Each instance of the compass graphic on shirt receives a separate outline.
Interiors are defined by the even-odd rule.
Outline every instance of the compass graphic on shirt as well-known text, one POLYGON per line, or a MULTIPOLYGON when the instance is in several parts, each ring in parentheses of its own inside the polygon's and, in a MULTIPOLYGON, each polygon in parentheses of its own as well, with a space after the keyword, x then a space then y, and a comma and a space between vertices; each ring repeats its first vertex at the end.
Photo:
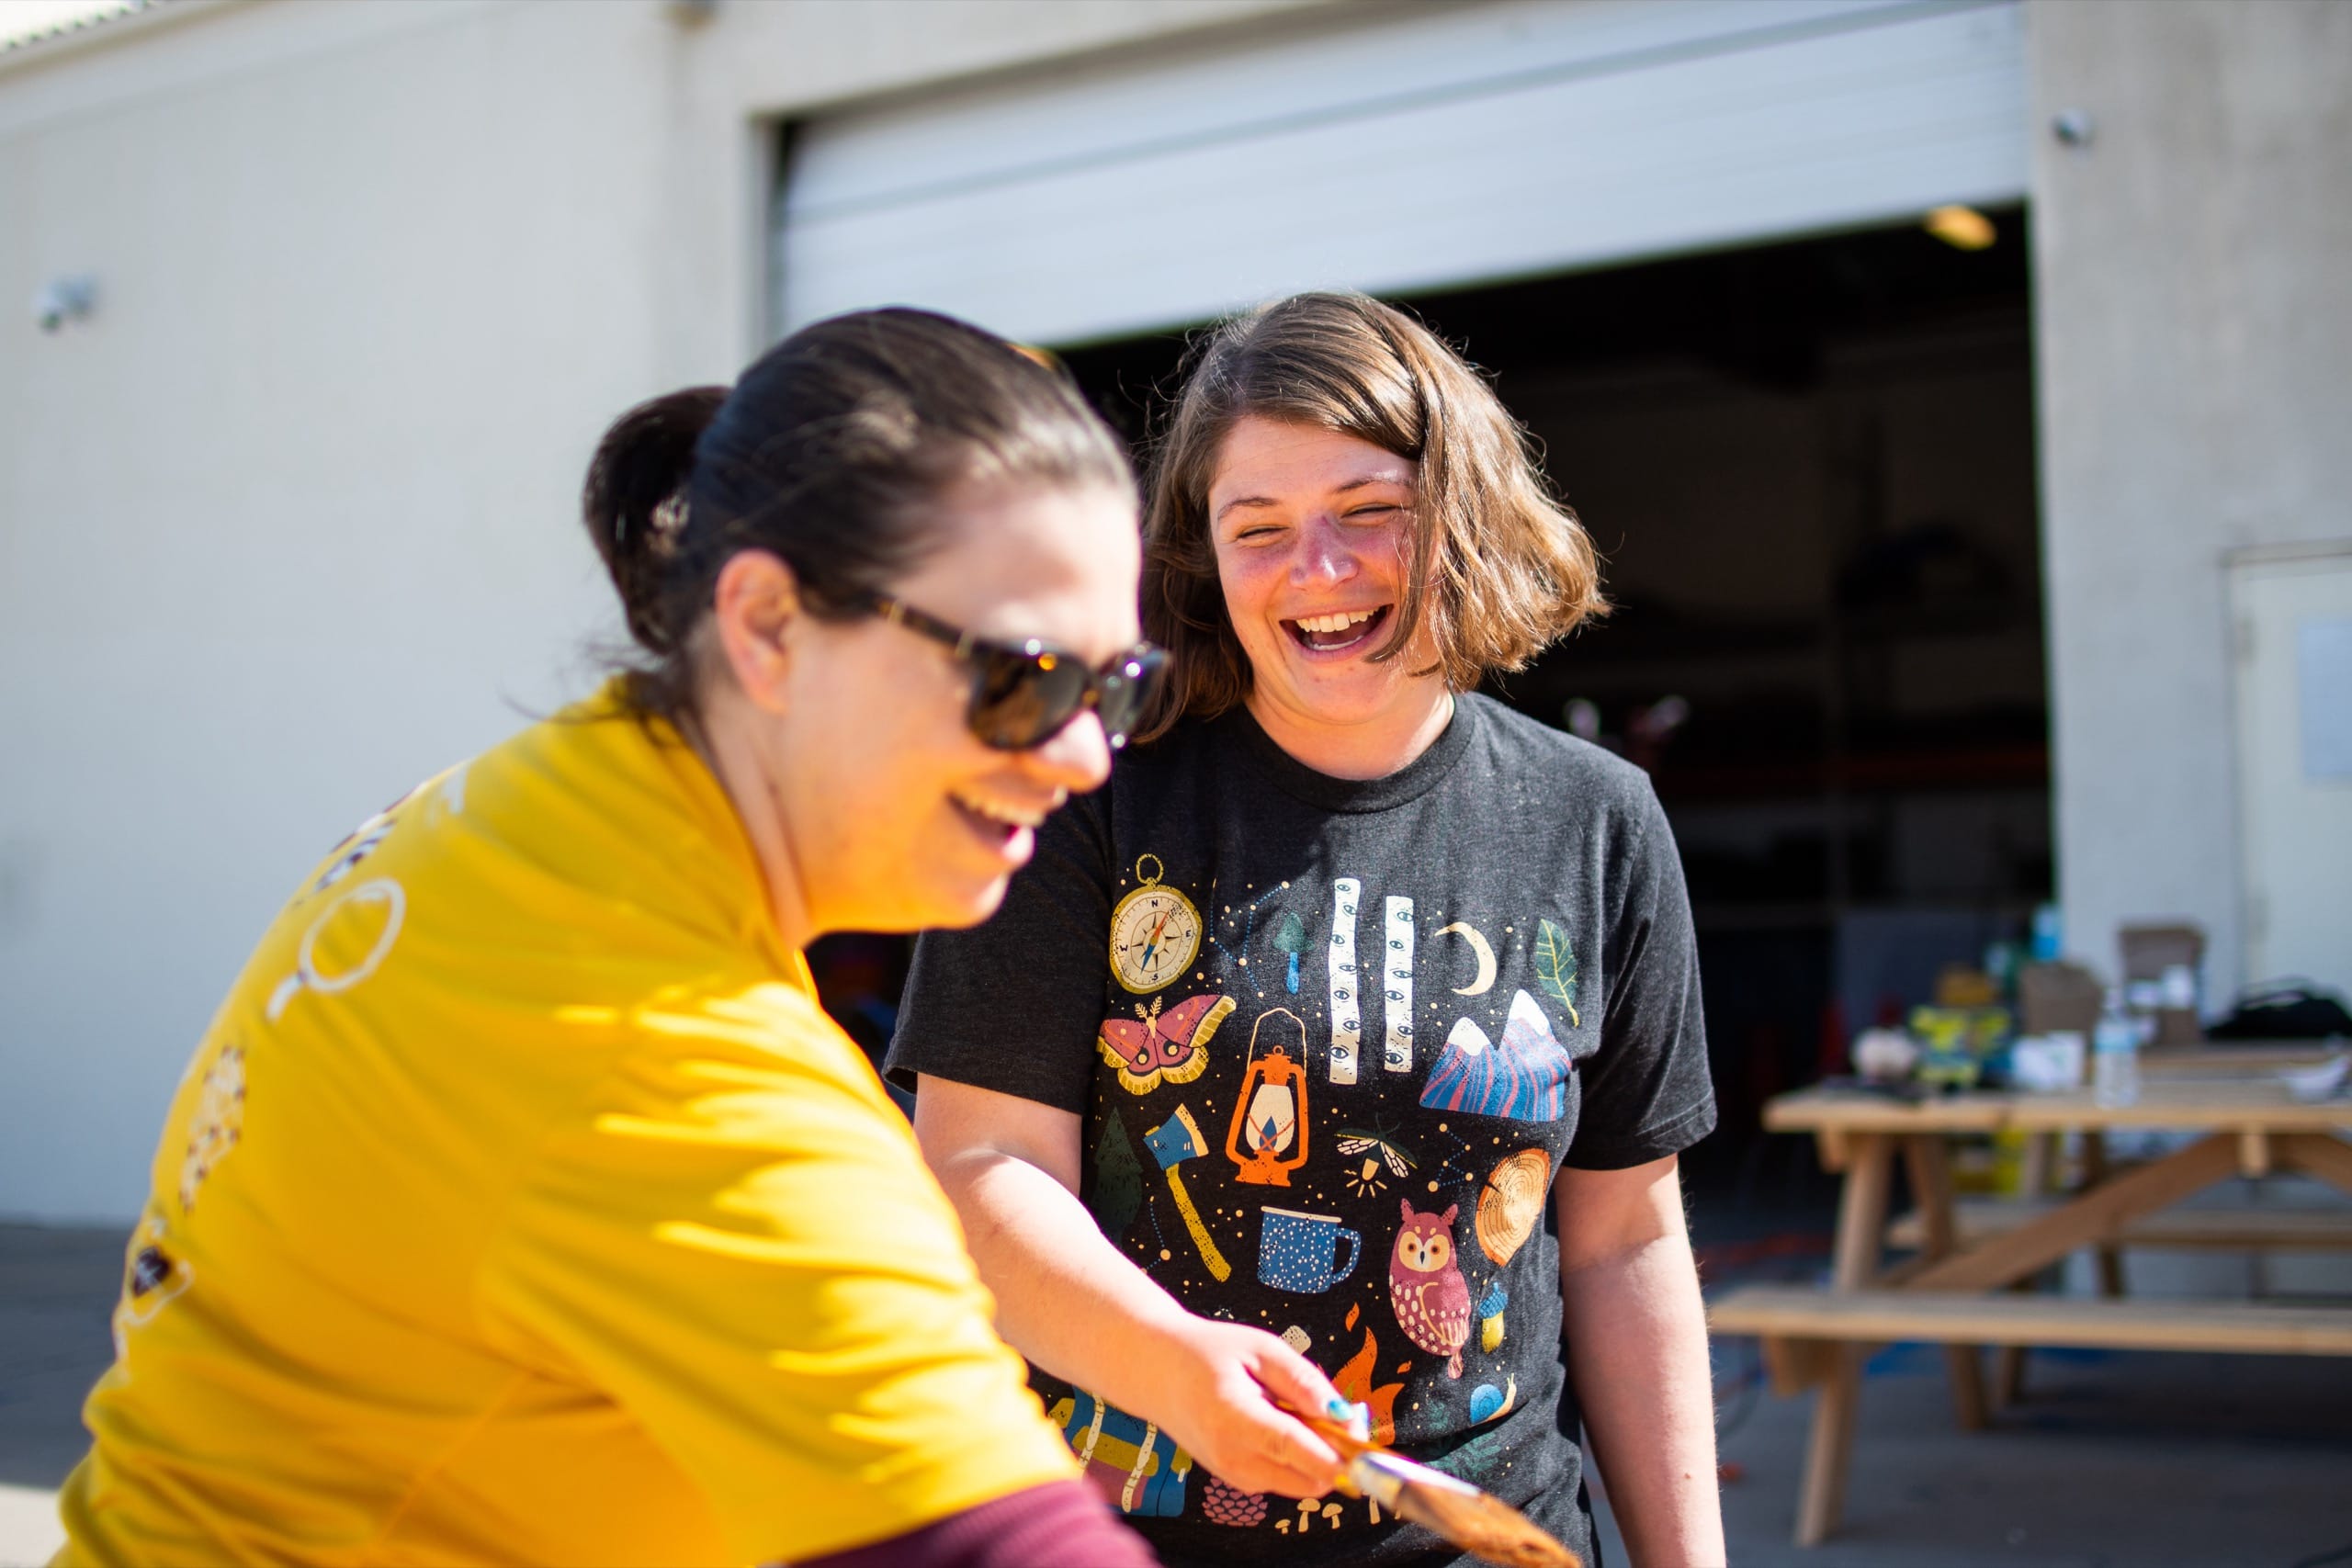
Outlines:
POLYGON ((1139 886, 1118 901, 1112 913, 1109 949, 1111 966, 1121 986, 1138 995, 1159 989, 1185 971, 1198 955, 1204 926, 1197 908, 1182 893, 1160 883, 1165 867, 1158 856, 1146 853, 1135 864, 1139 886), (1148 877, 1142 869, 1147 861, 1157 869, 1148 877))

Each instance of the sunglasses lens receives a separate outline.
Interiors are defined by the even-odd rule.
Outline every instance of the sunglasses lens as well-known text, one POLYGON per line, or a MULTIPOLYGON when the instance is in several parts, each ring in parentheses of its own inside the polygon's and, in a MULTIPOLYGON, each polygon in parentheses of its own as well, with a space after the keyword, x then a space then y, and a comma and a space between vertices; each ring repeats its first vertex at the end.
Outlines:
POLYGON ((969 721, 973 732, 987 745, 1001 750, 1023 750, 1040 745, 1060 731, 1088 702, 1090 692, 1107 739, 1114 749, 1124 744, 1159 689, 1166 666, 1166 654, 1156 648, 1142 647, 1121 658, 1110 671, 1098 675, 1067 654, 1034 655, 1011 649, 978 649, 971 652, 975 674, 969 721))
POLYGON ((1010 650, 984 650, 976 654, 975 685, 969 718, 972 730, 985 744, 1001 750, 1021 750, 1042 743, 1067 724, 1082 704, 1092 677, 1080 660, 1064 656, 1034 657, 1010 650))
POLYGON ((1111 746, 1119 748, 1136 727, 1158 690, 1166 668, 1166 654, 1158 649, 1142 649, 1120 660, 1113 671, 1101 680, 1097 710, 1111 746))

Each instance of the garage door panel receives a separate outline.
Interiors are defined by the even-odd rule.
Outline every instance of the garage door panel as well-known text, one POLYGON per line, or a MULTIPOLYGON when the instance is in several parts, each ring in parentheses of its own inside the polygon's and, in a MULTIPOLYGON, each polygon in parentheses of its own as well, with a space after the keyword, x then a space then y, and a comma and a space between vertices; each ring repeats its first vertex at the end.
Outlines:
POLYGON ((1730 17, 1723 6, 1497 6, 1464 12, 1442 52, 1460 87, 1481 48, 1489 71, 1480 90, 1400 93, 1369 109, 1363 89, 1384 49, 1440 51, 1432 24, 1347 36, 1350 84, 1303 75, 1295 95, 1305 103, 1352 85, 1356 111, 1253 122, 1246 134, 1126 139, 1116 155, 1083 152, 1128 130, 1122 94, 1171 114, 1187 81, 1278 73, 1279 62, 1239 54, 1224 72, 1200 60, 1083 83, 1004 107, 1018 127, 990 127, 978 99, 812 130, 784 207, 777 257, 786 324, 858 306, 903 300, 954 310, 1032 341, 1069 342, 1195 320, 1297 288, 1335 285, 1396 291, 1584 265, 1898 217, 1944 200, 2011 200, 2025 186, 2024 88, 2015 6, 1790 6, 1772 8, 1784 26, 1740 28, 1737 47, 1693 47, 1702 24, 1730 17), (1555 63, 1577 42, 1611 68, 1543 77, 1527 71, 1513 24, 1544 28, 1555 63), (1052 127, 1081 149, 1056 162, 1034 155, 1052 127), (1630 31, 1644 17, 1682 32, 1635 49, 1630 31), (1568 36, 1579 16, 1606 24, 1607 39, 1568 36), (954 143, 926 153, 925 134, 954 143))
POLYGON ((813 216, 1077 164, 1114 162, 1178 145, 1252 137, 1283 125, 1385 111, 1406 101, 1487 93, 1521 76, 1580 70, 1621 71, 1681 50, 1746 48, 1751 41, 1854 22, 1858 12, 1894 17, 1918 10, 1917 0, 1539 0, 1534 3, 1431 6, 1422 17, 1376 28, 1345 27, 1306 37, 1260 41, 1246 49, 1177 50, 1154 62, 928 94, 918 102, 842 111, 810 126, 793 196, 794 211, 813 216))

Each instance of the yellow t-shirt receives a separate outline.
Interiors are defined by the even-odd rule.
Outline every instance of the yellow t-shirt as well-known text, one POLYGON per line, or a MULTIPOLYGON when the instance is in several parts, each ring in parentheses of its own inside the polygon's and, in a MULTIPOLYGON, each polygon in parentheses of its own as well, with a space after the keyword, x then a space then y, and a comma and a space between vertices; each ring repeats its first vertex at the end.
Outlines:
POLYGON ((744 1562, 808 1557, 898 1535, 988 1499, 1077 1471, 1001 1340, 952 1211, 868 1064, 817 1007, 805 964, 774 931, 751 846, 713 775, 669 728, 621 716, 611 691, 424 784, 343 844, 278 916, 208 1032, 173 1103, 116 1317, 118 1358, 85 1409, 96 1445, 62 1493, 68 1563, 744 1562))

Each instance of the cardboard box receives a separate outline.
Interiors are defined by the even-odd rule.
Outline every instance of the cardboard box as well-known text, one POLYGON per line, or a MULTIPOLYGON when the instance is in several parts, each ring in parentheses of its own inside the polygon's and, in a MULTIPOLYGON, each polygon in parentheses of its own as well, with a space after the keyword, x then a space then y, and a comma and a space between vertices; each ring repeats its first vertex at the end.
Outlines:
POLYGON ((2096 1028, 2104 1000, 2104 989, 2096 976, 2083 965, 2063 963, 2027 964, 2018 975, 2020 1032, 2037 1035, 2064 1032, 2078 1032, 2087 1038, 2096 1028))
POLYGON ((2126 924, 2118 934, 2127 1000, 2132 1010, 2153 1017, 2155 1025, 2150 1044, 2158 1048, 2198 1044, 2205 1039, 2197 1006, 2168 1005, 2154 994, 2167 968, 2184 966, 2192 976, 2200 976, 2205 940, 2201 928, 2187 923, 2126 924))

